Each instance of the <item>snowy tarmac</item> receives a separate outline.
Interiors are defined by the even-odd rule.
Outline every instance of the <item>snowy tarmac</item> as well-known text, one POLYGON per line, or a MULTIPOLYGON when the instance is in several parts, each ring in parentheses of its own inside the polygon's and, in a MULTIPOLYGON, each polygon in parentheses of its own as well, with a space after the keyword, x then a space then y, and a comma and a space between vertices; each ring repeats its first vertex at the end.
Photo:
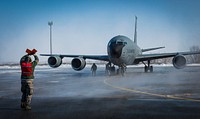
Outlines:
POLYGON ((0 67, 0 119, 14 119, 12 118, 18 119, 29 118, 33 119, 37 118, 44 119, 44 118, 61 119, 65 118, 74 119, 80 118, 87 119, 123 119, 127 118, 131 119, 135 118, 140 119, 149 118, 160 119, 179 118, 183 119, 200 118, 200 66, 190 66, 183 68, 185 69, 178 70, 171 66, 154 66, 154 73, 144 73, 144 68, 139 66, 133 67, 128 67, 125 76, 118 75, 112 76, 107 76, 105 73, 105 66, 98 66, 97 75, 93 77, 90 71, 90 66, 88 66, 83 70, 79 72, 74 71, 69 65, 64 65, 59 68, 53 69, 46 66, 40 66, 36 67, 34 85, 34 92, 32 102, 32 111, 24 111, 20 109, 20 100, 21 96, 20 87, 20 67, 0 67))

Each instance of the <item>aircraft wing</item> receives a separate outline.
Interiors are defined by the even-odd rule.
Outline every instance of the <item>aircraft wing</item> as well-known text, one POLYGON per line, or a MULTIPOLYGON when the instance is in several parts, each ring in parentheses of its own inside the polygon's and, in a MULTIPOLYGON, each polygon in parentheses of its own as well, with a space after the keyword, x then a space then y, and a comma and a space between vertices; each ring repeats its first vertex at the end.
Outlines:
POLYGON ((167 53, 153 54, 144 54, 140 55, 137 57, 136 57, 135 61, 138 62, 150 60, 159 59, 164 58, 173 57, 177 55, 187 55, 200 54, 200 52, 177 52, 175 53, 167 53))
POLYGON ((40 54, 40 56, 58 56, 62 58, 67 57, 75 58, 76 57, 80 57, 84 59, 89 59, 98 60, 105 61, 109 61, 108 55, 69 55, 55 54, 40 54))

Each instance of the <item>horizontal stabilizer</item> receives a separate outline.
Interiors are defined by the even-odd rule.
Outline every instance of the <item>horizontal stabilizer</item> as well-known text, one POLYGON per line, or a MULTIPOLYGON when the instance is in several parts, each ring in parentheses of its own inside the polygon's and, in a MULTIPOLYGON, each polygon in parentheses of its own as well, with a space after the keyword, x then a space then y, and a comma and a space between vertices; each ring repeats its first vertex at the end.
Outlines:
POLYGON ((154 48, 142 49, 142 52, 147 52, 148 51, 160 49, 164 48, 166 47, 158 47, 154 48))

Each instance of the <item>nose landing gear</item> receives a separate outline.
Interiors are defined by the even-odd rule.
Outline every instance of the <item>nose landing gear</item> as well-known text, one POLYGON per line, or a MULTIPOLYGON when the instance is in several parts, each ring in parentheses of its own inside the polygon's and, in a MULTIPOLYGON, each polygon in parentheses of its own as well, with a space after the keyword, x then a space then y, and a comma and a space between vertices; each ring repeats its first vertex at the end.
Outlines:
POLYGON ((110 75, 114 75, 115 73, 115 66, 114 65, 112 66, 110 62, 107 64, 106 65, 106 75, 107 73, 110 77, 110 75))
POLYGON ((121 66, 121 68, 120 66, 118 70, 117 68, 117 74, 122 74, 120 75, 124 76, 126 70, 126 66, 121 66))
POLYGON ((112 67, 111 63, 107 63, 109 64, 106 64, 106 74, 110 75, 108 76, 112 75, 121 74, 123 77, 126 70, 126 66, 124 65, 118 66, 120 67, 116 70, 118 71, 115 71, 115 66, 113 65, 112 67))

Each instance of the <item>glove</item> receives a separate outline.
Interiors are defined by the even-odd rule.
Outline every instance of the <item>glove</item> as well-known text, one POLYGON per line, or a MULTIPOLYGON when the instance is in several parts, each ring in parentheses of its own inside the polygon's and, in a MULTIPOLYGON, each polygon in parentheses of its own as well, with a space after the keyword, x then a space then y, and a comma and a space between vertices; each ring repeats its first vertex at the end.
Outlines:
POLYGON ((30 49, 26 49, 26 54, 27 52, 29 56, 30 55, 32 51, 30 49))
POLYGON ((33 49, 31 55, 33 55, 38 51, 36 49, 33 49))
POLYGON ((26 53, 28 53, 28 55, 33 55, 38 51, 36 49, 30 50, 31 49, 26 49, 26 53))

